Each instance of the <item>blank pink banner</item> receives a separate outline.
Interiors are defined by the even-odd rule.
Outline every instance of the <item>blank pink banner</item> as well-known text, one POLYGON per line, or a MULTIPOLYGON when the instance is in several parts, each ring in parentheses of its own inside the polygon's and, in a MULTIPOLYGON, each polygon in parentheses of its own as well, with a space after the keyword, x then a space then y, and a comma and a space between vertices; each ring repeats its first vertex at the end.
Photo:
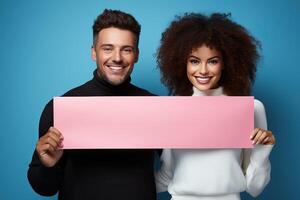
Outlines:
POLYGON ((109 148, 253 148, 249 138, 250 134, 254 127, 254 97, 229 97, 225 96, 195 97, 187 97, 58 97, 54 98, 54 126, 64 135, 64 149, 86 149, 109 148))

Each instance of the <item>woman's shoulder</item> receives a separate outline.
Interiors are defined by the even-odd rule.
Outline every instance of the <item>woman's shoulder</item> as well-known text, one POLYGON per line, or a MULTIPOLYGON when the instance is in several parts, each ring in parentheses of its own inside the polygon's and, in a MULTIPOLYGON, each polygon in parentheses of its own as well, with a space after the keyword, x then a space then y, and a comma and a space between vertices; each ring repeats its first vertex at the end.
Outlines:
POLYGON ((264 106, 262 102, 256 99, 254 101, 254 115, 255 123, 255 127, 260 128, 267 129, 266 113, 265 110, 264 106))
POLYGON ((265 110, 264 105, 260 100, 256 99, 254 99, 254 110, 258 112, 263 111, 264 113, 265 110))

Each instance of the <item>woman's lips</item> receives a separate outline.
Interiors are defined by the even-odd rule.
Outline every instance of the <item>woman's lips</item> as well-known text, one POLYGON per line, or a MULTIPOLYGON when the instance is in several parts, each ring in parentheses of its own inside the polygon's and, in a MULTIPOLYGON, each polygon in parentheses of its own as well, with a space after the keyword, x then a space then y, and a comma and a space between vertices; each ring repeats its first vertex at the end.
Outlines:
POLYGON ((204 77, 200 77, 199 76, 195 77, 197 81, 201 84, 207 84, 210 80, 212 77, 208 76, 204 77))

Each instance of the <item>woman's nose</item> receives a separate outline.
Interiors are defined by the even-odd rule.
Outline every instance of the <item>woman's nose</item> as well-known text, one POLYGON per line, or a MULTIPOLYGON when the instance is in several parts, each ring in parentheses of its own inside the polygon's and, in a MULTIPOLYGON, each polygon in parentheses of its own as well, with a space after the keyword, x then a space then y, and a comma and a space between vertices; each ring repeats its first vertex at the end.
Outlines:
POLYGON ((199 73, 204 75, 208 73, 207 67, 206 63, 202 63, 200 66, 199 72, 201 72, 199 73))

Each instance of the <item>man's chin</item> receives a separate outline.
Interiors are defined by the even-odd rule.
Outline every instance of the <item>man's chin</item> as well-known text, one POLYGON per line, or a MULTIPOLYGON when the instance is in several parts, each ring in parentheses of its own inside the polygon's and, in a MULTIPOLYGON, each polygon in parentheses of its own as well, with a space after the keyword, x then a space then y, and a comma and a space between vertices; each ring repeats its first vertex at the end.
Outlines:
POLYGON ((112 85, 116 86, 121 84, 126 80, 125 77, 121 77, 123 78, 107 78, 106 81, 112 85))
POLYGON ((107 74, 103 73, 98 73, 98 76, 107 82, 112 85, 116 85, 115 86, 122 84, 125 80, 126 81, 129 76, 127 75, 129 74, 113 74, 105 73, 107 74))

